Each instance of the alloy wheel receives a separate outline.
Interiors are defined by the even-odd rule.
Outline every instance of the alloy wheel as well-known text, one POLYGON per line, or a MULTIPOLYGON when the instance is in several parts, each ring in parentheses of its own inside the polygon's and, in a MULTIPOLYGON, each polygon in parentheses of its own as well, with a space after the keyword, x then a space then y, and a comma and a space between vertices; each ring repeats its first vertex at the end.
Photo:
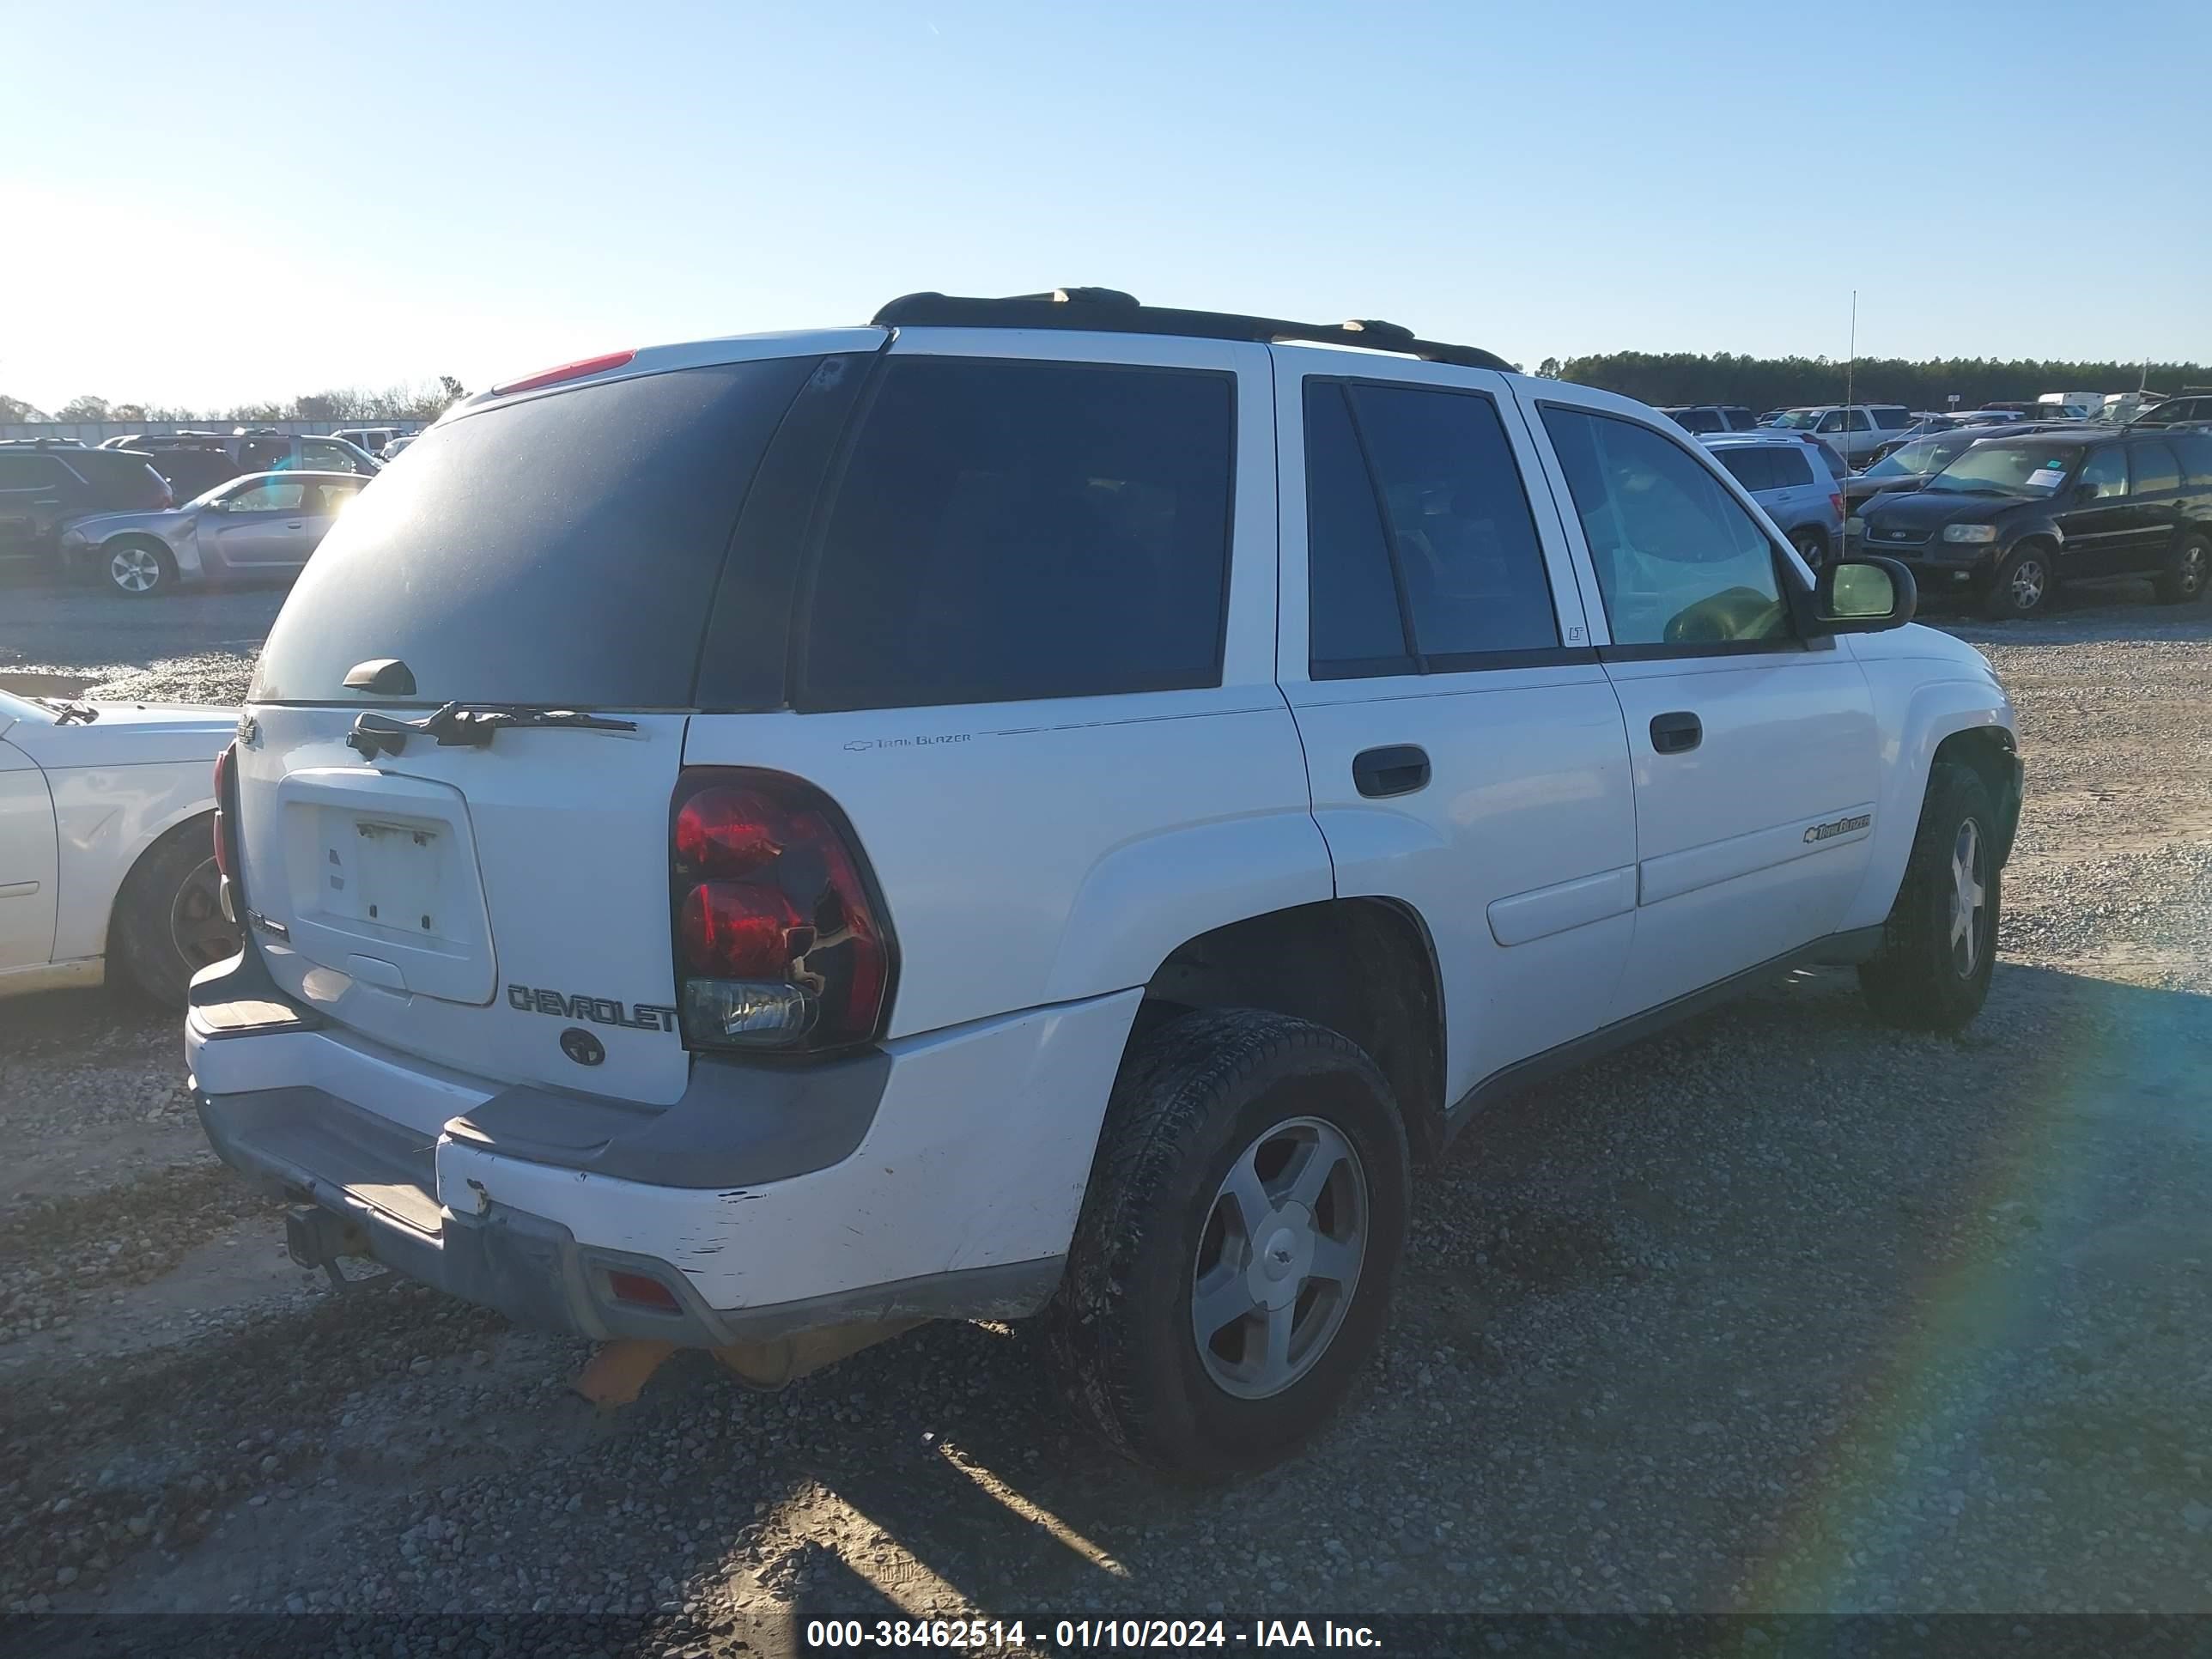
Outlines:
POLYGON ((170 935, 178 953, 194 971, 235 955, 239 948, 237 930, 222 915, 220 896, 220 878, 212 855, 199 865, 181 883, 170 908, 170 935))
POLYGON ((1961 979, 1972 979, 1979 967, 1983 945, 1983 914, 1987 905, 1983 837, 1977 822, 1969 817, 1961 823, 1951 854, 1952 890, 1949 901, 1949 945, 1954 969, 1961 979))
POLYGON ((1300 1116, 1270 1127, 1242 1151, 1218 1187, 1208 1212, 1194 1264, 1191 1301, 1192 1330, 1206 1374, 1226 1393, 1247 1400, 1282 1393, 1309 1372, 1328 1348, 1351 1306, 1366 1249, 1370 1224, 1367 1178, 1356 1152, 1340 1130, 1319 1119, 1300 1116))
POLYGON ((117 550, 111 557, 109 570, 110 578, 117 586, 130 593, 144 593, 157 586, 162 577, 159 561, 151 552, 143 547, 129 546, 117 550))
POLYGON ((2015 608, 2023 611, 2033 609, 2042 600, 2046 585, 2045 571, 2039 561, 2031 557, 2021 561, 2013 572, 2010 585, 2011 593, 2015 608))

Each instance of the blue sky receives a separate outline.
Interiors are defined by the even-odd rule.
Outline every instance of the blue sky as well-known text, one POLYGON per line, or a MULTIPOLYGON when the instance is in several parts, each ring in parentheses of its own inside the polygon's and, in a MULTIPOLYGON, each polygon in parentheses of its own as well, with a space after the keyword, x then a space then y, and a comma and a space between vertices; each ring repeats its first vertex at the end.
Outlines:
POLYGON ((198 405, 454 374, 471 386, 592 350, 688 337, 864 319, 884 298, 918 288, 997 294, 1079 282, 1127 288, 1147 301, 1322 319, 1379 315, 1524 361, 1615 348, 1844 355, 1852 289, 1866 355, 2212 358, 2212 217, 2203 141, 2072 137, 2100 129, 2197 131, 2212 18, 2203 0, 1948 4, 1562 3, 1542 5, 574 4, 132 5, 9 7, 0 289, 36 293, 38 326, 0 331, 0 389, 51 407, 77 393, 198 405))

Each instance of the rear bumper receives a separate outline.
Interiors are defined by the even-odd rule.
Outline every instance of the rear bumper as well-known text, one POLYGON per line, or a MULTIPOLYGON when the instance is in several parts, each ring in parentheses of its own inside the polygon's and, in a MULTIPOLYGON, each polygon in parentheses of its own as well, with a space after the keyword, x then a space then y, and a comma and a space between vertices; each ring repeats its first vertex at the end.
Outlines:
MULTIPOLYGON (((1105 1100, 1139 995, 1137 992, 1021 1013, 885 1046, 876 1108, 851 1151, 823 1166, 772 1178, 709 1187, 632 1179, 579 1165, 580 1097, 519 1091, 433 1067, 336 1029, 271 991, 252 951, 196 981, 185 1042, 200 1118, 217 1154, 261 1188, 324 1212, 346 1249, 529 1325, 601 1340, 639 1336, 708 1347, 864 1321, 1015 1317, 1040 1309, 1055 1287, 1085 1186, 1105 1100), (673 1310, 617 1294, 616 1275, 642 1277, 668 1291, 673 1310)), ((757 1103, 730 1098, 724 1146, 695 1141, 698 1157, 729 1163, 763 1138, 761 1117, 806 1108, 769 1088, 757 1103)))

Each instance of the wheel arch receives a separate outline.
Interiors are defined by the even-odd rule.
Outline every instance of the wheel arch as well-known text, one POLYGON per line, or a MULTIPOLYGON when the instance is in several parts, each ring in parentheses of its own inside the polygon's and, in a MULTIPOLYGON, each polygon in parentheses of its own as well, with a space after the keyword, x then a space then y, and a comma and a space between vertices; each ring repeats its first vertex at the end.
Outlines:
POLYGON ((1150 979, 1129 1038, 1133 1045, 1163 1020, 1194 1008, 1261 1008, 1322 1025, 1358 1044, 1376 1062, 1393 1088, 1416 1157, 1432 1158, 1445 1144, 1443 981, 1430 929, 1417 911, 1400 900, 1381 897, 1334 898, 1259 914, 1196 934, 1167 954, 1150 979))
POLYGON ((1998 863, 2008 857, 2018 819, 2017 753, 2008 704, 1990 683, 1955 678, 1917 686, 1905 704, 1895 757, 1885 769, 1867 873, 1840 931, 1879 925, 1887 918, 1905 876, 1933 766, 1939 758, 1969 764, 1984 778, 1999 807, 1998 863))
POLYGON ((122 872, 108 897, 107 913, 101 935, 103 954, 112 956, 117 921, 121 909, 121 901, 132 879, 150 856, 167 842, 192 830, 197 821, 207 836, 211 854, 215 807, 211 805, 173 808, 164 818, 144 825, 125 856, 121 858, 122 872))

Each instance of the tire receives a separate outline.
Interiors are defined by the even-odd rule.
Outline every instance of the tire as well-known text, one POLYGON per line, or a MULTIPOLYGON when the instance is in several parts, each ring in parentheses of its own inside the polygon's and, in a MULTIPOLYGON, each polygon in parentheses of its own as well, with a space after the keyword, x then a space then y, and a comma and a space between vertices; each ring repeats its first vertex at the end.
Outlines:
POLYGON ((101 584, 111 594, 136 599, 173 591, 177 585, 177 566, 169 550, 155 539, 136 537, 119 537, 103 544, 93 557, 101 584))
POLYGON ((1819 530, 1808 526, 1802 526, 1790 533, 1790 543, 1808 566, 1817 574, 1828 556, 1828 540, 1819 530))
POLYGON ((2001 562, 1984 597, 1984 607, 1990 616, 1999 620, 2019 619, 2038 613, 2046 605, 2056 586, 2053 550, 2047 542, 2033 540, 2021 544, 2001 562))
POLYGON ((2212 540, 2201 532, 2186 534, 2172 563, 2154 579, 2156 596, 2160 603, 2172 605, 2192 603, 2203 598, 2212 573, 2212 540))
POLYGON ((213 860, 211 815, 204 815, 172 828, 144 851, 127 876, 118 896, 109 939, 109 959, 144 996, 165 1006, 182 1006, 191 977, 199 969, 236 954, 241 945, 238 929, 222 917, 213 860))
POLYGON ((1887 921, 1881 951, 1857 969, 1863 992, 1877 1018, 1902 1029, 1955 1033, 1971 1022, 1983 1007, 1990 982, 2001 907, 2002 872, 1996 861, 1997 815, 1985 784, 1970 767, 1939 759, 1931 773, 1905 877, 1887 921), (1968 890, 1958 876, 1957 863, 1962 858, 1983 896, 1961 930, 1959 916, 1968 890))
POLYGON ((1218 1480, 1266 1467, 1286 1455, 1331 1416, 1380 1342, 1406 1229, 1410 1171, 1407 1133, 1388 1084, 1367 1054, 1340 1034, 1304 1021, 1263 1012, 1206 1010, 1176 1017, 1133 1043, 1116 1079, 1061 1288, 1047 1316, 1048 1351, 1072 1412, 1110 1445, 1137 1463, 1184 1480, 1218 1480), (1213 1311, 1228 1315, 1203 1347, 1197 1329, 1201 1281, 1212 1281, 1213 1311), (1283 1204, 1302 1171, 1324 1174, 1311 1208, 1301 1212, 1283 1204), (1249 1228, 1232 1187, 1232 1182, 1267 1206, 1249 1228), (1282 1298, 1278 1313, 1255 1301, 1251 1285, 1282 1298), (1327 1262, 1348 1270, 1346 1279, 1310 1270, 1327 1262))

